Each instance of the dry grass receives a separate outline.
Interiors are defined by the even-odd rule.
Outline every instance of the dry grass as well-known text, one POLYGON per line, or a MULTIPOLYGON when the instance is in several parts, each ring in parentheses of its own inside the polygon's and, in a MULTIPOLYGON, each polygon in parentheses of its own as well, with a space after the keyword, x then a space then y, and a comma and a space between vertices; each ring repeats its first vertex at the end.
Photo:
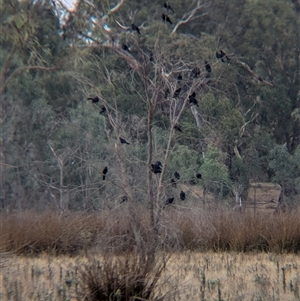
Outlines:
MULTIPOLYGON (((207 252, 203 253, 187 251, 172 254, 155 285, 154 293, 146 300, 158 300, 158 297, 163 296, 163 300, 206 300, 247 301, 251 300, 294 301, 300 300, 300 257, 294 254, 240 253, 219 253, 207 252)), ((24 257, 12 255, 7 257, 4 264, 1 268, 0 279, 0 299, 4 301, 9 300, 27 301, 32 300, 58 300, 94 300, 86 286, 88 278, 84 281, 82 271, 86 271, 85 268, 93 266, 97 271, 97 265, 109 267, 117 269, 114 271, 116 279, 111 283, 114 293, 111 297, 97 300, 125 300, 122 298, 118 299, 120 285, 117 278, 121 275, 125 275, 126 258, 116 256, 94 257, 76 256, 72 257, 60 256, 56 257, 44 254, 37 257, 24 257)), ((132 276, 133 282, 137 280, 136 275, 140 273, 141 266, 137 260, 136 265, 129 264, 127 275, 132 276)), ((94 281, 103 279, 104 275, 96 273, 94 281)), ((121 297, 125 294, 121 289, 121 297)), ((141 297, 135 300, 143 300, 141 297)))
MULTIPOLYGON (((142 206, 130 206, 127 204, 109 211, 69 213, 68 215, 63 215, 53 212, 45 212, 38 214, 34 212, 24 212, 0 216, 0 249, 6 252, 13 252, 19 254, 37 254, 44 252, 54 255, 67 254, 75 255, 93 248, 115 254, 121 254, 125 252, 132 252, 142 245, 147 246, 152 239, 148 211, 142 206)), ((166 207, 162 216, 159 238, 161 248, 173 251, 187 250, 208 251, 224 251, 247 252, 258 251, 282 253, 296 253, 300 251, 300 209, 287 212, 281 212, 277 214, 262 212, 236 212, 222 208, 217 208, 204 210, 201 208, 175 205, 166 207)))
POLYGON ((163 301, 176 300, 237 300, 268 300, 272 301, 293 300, 300 300, 300 260, 297 254, 300 249, 300 210, 275 214, 263 212, 236 212, 222 208, 207 209, 199 208, 194 204, 190 207, 183 203, 166 207, 161 218, 155 262, 146 260, 153 242, 150 228, 149 213, 143 206, 132 206, 128 203, 109 211, 70 213, 66 215, 50 212, 37 213, 29 211, 0 216, 0 250, 2 250, 0 264, 0 300, 63 300, 108 301, 159 300, 163 301), (171 258, 166 261, 164 253, 171 258))

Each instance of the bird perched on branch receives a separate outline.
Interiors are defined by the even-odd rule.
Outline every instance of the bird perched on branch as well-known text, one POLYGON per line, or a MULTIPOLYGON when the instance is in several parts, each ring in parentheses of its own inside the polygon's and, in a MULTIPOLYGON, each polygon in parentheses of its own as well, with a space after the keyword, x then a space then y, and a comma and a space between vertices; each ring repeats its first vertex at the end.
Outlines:
POLYGON ((193 78, 197 78, 200 74, 200 68, 198 67, 194 67, 192 70, 192 74, 191 74, 193 78))
POLYGON ((168 9, 166 10, 171 10, 174 14, 174 11, 172 7, 170 6, 171 5, 166 2, 164 2, 164 8, 168 9))
POLYGON ((178 83, 180 83, 181 82, 183 78, 181 74, 179 74, 177 78, 178 83))
POLYGON ((159 161, 155 162, 157 163, 151 164, 151 171, 156 174, 159 173, 163 172, 162 171, 162 167, 163 167, 161 162, 159 161))
POLYGON ((120 137, 120 142, 123 144, 129 144, 127 145, 131 144, 129 143, 124 139, 120 137))
POLYGON ((183 132, 180 126, 179 125, 175 125, 174 128, 176 130, 180 132, 183 132))
POLYGON ((125 195, 124 195, 121 200, 120 203, 121 204, 124 202, 128 201, 128 197, 125 195))
POLYGON ((197 173, 196 176, 198 179, 201 179, 202 177, 201 173, 197 173))
POLYGON ((179 96, 181 89, 182 88, 178 88, 174 93, 173 98, 175 98, 179 96))
POLYGON ((86 99, 91 100, 92 100, 92 103, 98 103, 99 101, 99 97, 95 96, 97 97, 90 97, 86 99))
POLYGON ((170 23, 171 25, 172 23, 169 17, 167 17, 169 16, 163 13, 161 16, 163 21, 166 22, 166 21, 170 23))
POLYGON ((154 60, 154 55, 152 51, 150 51, 149 56, 150 63, 151 62, 155 61, 154 60))
POLYGON ((212 70, 210 64, 206 61, 205 60, 205 65, 206 71, 210 73, 212 70))
POLYGON ((166 201, 165 206, 173 203, 174 199, 174 197, 170 197, 172 198, 168 198, 166 201))
POLYGON ((130 53, 130 51, 127 45, 126 44, 122 44, 122 49, 130 53))
POLYGON ((189 100, 190 104, 194 104, 198 106, 199 106, 197 101, 195 97, 196 95, 196 93, 194 92, 190 95, 189 96, 189 100))
POLYGON ((182 190, 180 194, 180 198, 183 202, 186 198, 186 196, 184 192, 182 190))
POLYGON ((102 172, 103 176, 103 180, 105 180, 107 172, 108 172, 108 167, 106 166, 103 170, 102 172))
POLYGON ((174 177, 179 180, 180 179, 180 175, 176 170, 174 173, 174 177))
POLYGON ((167 98, 169 93, 170 93, 170 90, 167 88, 165 91, 164 98, 167 98))
POLYGON ((223 50, 220 50, 220 52, 216 52, 216 57, 217 59, 221 59, 222 62, 225 62, 224 58, 224 56, 229 63, 230 59, 223 50))
POLYGON ((104 114, 106 111, 105 105, 104 107, 103 105, 100 111, 100 114, 104 114))
POLYGON ((137 31, 138 34, 141 34, 138 26, 136 26, 133 22, 131 27, 133 31, 137 31))

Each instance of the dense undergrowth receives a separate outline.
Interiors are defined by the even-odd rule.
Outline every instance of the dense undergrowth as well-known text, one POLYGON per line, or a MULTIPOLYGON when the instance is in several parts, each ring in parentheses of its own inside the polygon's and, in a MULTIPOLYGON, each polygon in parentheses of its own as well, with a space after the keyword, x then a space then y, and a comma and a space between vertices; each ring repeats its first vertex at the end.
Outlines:
MULTIPOLYGON (((0 236, 0 248, 4 251, 23 255, 38 254, 44 252, 55 255, 64 254, 76 255, 83 251, 96 249, 102 252, 112 254, 122 254, 126 252, 139 251, 141 245, 148 246, 151 242, 151 233, 149 213, 143 206, 133 206, 127 205, 111 210, 105 210, 94 212, 71 212, 67 214, 63 214, 51 211, 45 211, 41 213, 29 211, 7 214, 1 213, 0 236)), ((272 213, 268 212, 237 212, 223 208, 205 209, 185 208, 177 206, 165 208, 161 221, 158 241, 160 250, 177 251, 185 250, 204 251, 235 251, 239 252, 260 251, 282 253, 295 253, 300 251, 300 208, 287 212, 272 213)))

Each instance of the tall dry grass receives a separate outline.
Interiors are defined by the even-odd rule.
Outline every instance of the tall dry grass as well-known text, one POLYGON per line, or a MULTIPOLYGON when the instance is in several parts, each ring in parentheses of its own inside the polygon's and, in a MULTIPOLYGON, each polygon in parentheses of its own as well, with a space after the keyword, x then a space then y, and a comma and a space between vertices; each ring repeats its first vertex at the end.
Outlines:
MULTIPOLYGON (((52 254, 75 254, 81 251, 96 248, 101 251, 113 254, 121 254, 127 251, 130 252, 149 245, 152 241, 149 217, 149 212, 142 206, 131 206, 127 205, 111 210, 106 210, 94 212, 78 212, 63 214, 50 211, 39 213, 28 211, 16 213, 8 215, 2 214, 0 226, 0 249, 6 252, 15 252, 19 254, 34 254, 45 252, 52 254)), ((287 212, 274 213, 258 212, 235 212, 221 207, 208 210, 175 206, 166 207, 160 221, 159 242, 159 248, 172 251, 188 250, 209 251, 234 251, 238 252, 259 251, 282 253, 289 252, 295 253, 300 251, 300 209, 287 212)))

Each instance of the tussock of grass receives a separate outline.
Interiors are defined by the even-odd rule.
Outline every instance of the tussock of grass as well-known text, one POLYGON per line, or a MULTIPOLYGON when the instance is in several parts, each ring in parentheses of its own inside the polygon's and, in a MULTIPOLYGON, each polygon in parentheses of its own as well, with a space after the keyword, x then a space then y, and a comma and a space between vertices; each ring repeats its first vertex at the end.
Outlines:
POLYGON ((116 300, 120 301, 139 300, 153 300, 155 295, 156 296, 155 300, 164 300, 164 296, 157 297, 158 287, 157 283, 161 277, 164 271, 166 262, 162 256, 155 262, 150 258, 146 258, 137 254, 127 254, 117 257, 113 257, 107 253, 100 261, 97 257, 89 258, 88 263, 84 264, 80 271, 79 284, 80 282, 80 290, 85 298, 85 300, 97 301, 98 300, 116 300))
MULTIPOLYGON (((120 207, 110 211, 70 213, 65 215, 49 211, 41 213, 30 212, 23 212, 7 215, 1 214, 0 235, 0 249, 6 252, 16 252, 20 254, 35 254, 43 252, 54 254, 74 254, 79 251, 93 248, 112 254, 121 254, 125 252, 131 252, 149 244, 152 240, 152 232, 150 226, 149 213, 145 207, 120 207)), ((281 212, 276 214, 260 212, 234 212, 220 207, 213 210, 204 210, 200 208, 185 208, 177 206, 171 206, 165 209, 160 222, 159 243, 160 248, 175 251, 183 250, 214 251, 235 251, 239 252, 258 251, 275 252, 279 253, 300 251, 300 209, 288 212, 281 212)))

